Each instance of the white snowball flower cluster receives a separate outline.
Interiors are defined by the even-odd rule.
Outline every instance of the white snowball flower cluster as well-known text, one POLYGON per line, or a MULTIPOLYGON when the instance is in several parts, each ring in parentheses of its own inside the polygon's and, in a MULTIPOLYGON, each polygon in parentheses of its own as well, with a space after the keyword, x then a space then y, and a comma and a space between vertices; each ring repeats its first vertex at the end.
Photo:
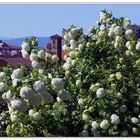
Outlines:
POLYGON ((122 28, 120 26, 116 26, 114 29, 115 36, 116 34, 117 36, 122 34, 122 28))
POLYGON ((105 130, 109 128, 110 124, 108 121, 109 120, 104 120, 100 123, 100 127, 105 130))
POLYGON ((139 121, 136 117, 132 117, 131 120, 131 121, 133 124, 137 124, 139 121))
POLYGON ((27 86, 25 86, 21 88, 20 91, 20 96, 24 99, 28 99, 32 98, 35 94, 33 90, 27 86))
POLYGON ((136 50, 139 51, 140 51, 140 42, 137 42, 136 46, 136 50))
POLYGON ((132 39, 134 34, 132 29, 128 29, 130 30, 126 30, 125 35, 127 39, 132 39))
POLYGON ((77 42, 76 41, 72 39, 71 41, 70 39, 70 49, 73 50, 77 47, 77 42))
POLYGON ((25 100, 21 99, 14 99, 16 100, 12 100, 10 101, 11 105, 12 108, 21 112, 23 112, 27 110, 28 108, 27 102, 25 100))
POLYGON ((22 48, 21 52, 23 57, 23 58, 28 59, 29 59, 29 55, 30 47, 28 43, 24 42, 21 44, 22 48))
POLYGON ((41 93, 41 96, 44 102, 45 101, 48 103, 54 103, 54 99, 52 95, 50 93, 44 92, 46 93, 41 93))
POLYGON ((97 127, 97 122, 96 121, 92 121, 91 125, 92 127, 92 128, 96 129, 97 127))
POLYGON ((51 82, 51 83, 53 87, 56 91, 60 91, 60 90, 64 89, 64 82, 62 78, 53 78, 51 82))
POLYGON ((124 21, 124 26, 123 24, 124 29, 128 30, 129 29, 131 28, 131 21, 127 18, 125 18, 124 21))
POLYGON ((9 89, 6 93, 6 97, 9 101, 11 99, 13 95, 12 94, 10 90, 9 89))
POLYGON ((46 87, 44 82, 40 80, 39 80, 35 82, 33 86, 33 89, 37 92, 41 93, 45 91, 46 87))
POLYGON ((112 15, 112 12, 110 11, 106 12, 108 11, 101 11, 99 17, 99 23, 105 24, 106 23, 110 23, 110 19, 112 15))
POLYGON ((22 79, 24 75, 24 73, 22 69, 18 68, 19 69, 15 69, 12 74, 11 77, 13 79, 22 79))
POLYGON ((10 118, 12 122, 14 122, 18 121, 18 118, 15 112, 13 112, 10 114, 10 118))
POLYGON ((103 88, 98 88, 96 92, 97 97, 100 98, 105 96, 106 94, 106 90, 103 88))
POLYGON ((39 112, 35 112, 32 117, 36 120, 40 120, 41 118, 41 114, 39 112))
POLYGON ((6 73, 4 72, 0 72, 0 79, 4 78, 5 76, 6 78, 6 73))
POLYGON ((64 89, 62 90, 60 90, 58 94, 58 97, 65 101, 70 99, 71 97, 70 93, 66 90, 64 89))
POLYGON ((31 53, 30 56, 30 60, 33 61, 38 61, 38 57, 37 54, 33 53, 31 53))
POLYGON ((2 92, 6 91, 8 87, 7 84, 3 83, 5 82, 0 82, 0 92, 2 92))
POLYGON ((30 50, 30 47, 28 43, 24 42, 21 44, 22 50, 23 50, 27 52, 31 51, 30 50))
POLYGON ((28 111, 28 115, 30 116, 34 116, 32 115, 36 112, 32 109, 28 111))
POLYGON ((69 31, 68 36, 69 34, 69 38, 74 39, 77 37, 78 33, 78 29, 74 28, 73 28, 69 31))
POLYGON ((52 55, 52 61, 53 63, 57 63, 59 59, 57 55, 52 55))
POLYGON ((79 89, 80 88, 82 87, 82 83, 81 80, 76 80, 76 85, 79 89))
POLYGON ((66 52, 70 52, 71 49, 70 48, 68 45, 64 44, 62 47, 62 50, 66 52))
POLYGON ((32 63, 31 63, 33 68, 39 69, 40 67, 41 69, 41 64, 37 61, 32 61, 32 63))
POLYGON ((30 111, 29 109, 29 116, 34 118, 36 120, 40 120, 41 118, 41 114, 39 112, 35 112, 35 111, 31 109, 30 111))
POLYGON ((111 123, 116 124, 114 125, 118 125, 120 123, 120 119, 118 115, 114 114, 112 114, 111 117, 111 123))
POLYGON ((63 66, 64 70, 69 70, 72 66, 71 62, 73 61, 70 62, 65 62, 63 66))
POLYGON ((45 59, 46 54, 44 50, 39 50, 41 51, 38 51, 37 55, 39 59, 45 59))
POLYGON ((80 98, 79 100, 78 98, 78 103, 80 106, 84 106, 84 99, 80 98))

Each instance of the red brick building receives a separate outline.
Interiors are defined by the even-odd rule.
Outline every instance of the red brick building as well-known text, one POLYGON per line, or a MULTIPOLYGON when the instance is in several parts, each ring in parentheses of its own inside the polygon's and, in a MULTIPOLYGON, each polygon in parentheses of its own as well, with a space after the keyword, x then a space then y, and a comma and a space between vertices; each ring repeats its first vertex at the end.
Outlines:
POLYGON ((28 60, 25 60, 22 56, 21 51, 21 47, 13 46, 14 45, 9 45, 0 41, 0 67, 5 66, 8 64, 9 65, 13 67, 17 65, 18 64, 24 64, 30 66, 31 64, 32 63, 28 60))
MULTIPOLYGON (((17 46, 9 45, 0 41, 0 67, 5 66, 8 64, 13 67, 17 65, 18 64, 23 64, 29 66, 31 66, 31 61, 29 60, 25 60, 22 56, 21 51, 21 47, 17 46)), ((53 54, 57 54, 57 55, 59 58, 59 62, 63 61, 63 57, 64 53, 62 51, 62 37, 56 34, 57 35, 54 35, 50 37, 51 39, 51 43, 49 43, 46 45, 45 46, 45 50, 46 50, 51 53, 53 54)))

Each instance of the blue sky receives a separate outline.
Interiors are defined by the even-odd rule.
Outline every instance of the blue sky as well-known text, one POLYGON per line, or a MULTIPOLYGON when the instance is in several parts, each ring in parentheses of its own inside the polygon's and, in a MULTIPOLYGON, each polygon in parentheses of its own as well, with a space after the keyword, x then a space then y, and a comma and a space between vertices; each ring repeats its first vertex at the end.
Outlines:
POLYGON ((112 10, 114 16, 117 17, 125 16, 131 19, 132 23, 140 24, 140 5, 138 4, 4 4, 0 4, 0 36, 9 37, 13 38, 29 36, 31 35, 45 37, 55 34, 61 34, 63 28, 67 28, 72 23, 78 27, 83 27, 85 32, 87 32, 88 28, 91 26, 96 25, 96 20, 98 19, 99 13, 102 9, 112 10))

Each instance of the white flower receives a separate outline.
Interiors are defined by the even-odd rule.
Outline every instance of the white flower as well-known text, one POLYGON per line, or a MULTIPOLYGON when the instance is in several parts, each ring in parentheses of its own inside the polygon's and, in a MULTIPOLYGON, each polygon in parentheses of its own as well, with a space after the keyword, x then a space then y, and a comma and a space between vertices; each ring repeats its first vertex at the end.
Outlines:
POLYGON ((78 50, 81 52, 82 51, 84 47, 83 44, 79 44, 78 46, 78 50))
POLYGON ((109 37, 112 38, 114 37, 114 32, 113 31, 109 31, 108 34, 109 37))
POLYGON ((18 68, 19 69, 15 69, 12 74, 11 77, 13 79, 22 79, 24 74, 22 69, 18 68))
POLYGON ((100 27, 101 32, 102 31, 105 31, 106 27, 103 23, 100 27))
POLYGON ((80 106, 84 106, 84 101, 81 97, 78 101, 78 103, 80 106))
POLYGON ((116 35, 118 35, 122 34, 122 28, 120 26, 116 26, 114 29, 115 36, 116 35))
POLYGON ((37 54, 33 53, 31 53, 30 56, 30 60, 33 61, 38 61, 38 57, 37 54))
MULTIPOLYGON (((44 50, 40 50, 37 55, 39 57, 37 58, 44 59, 45 59, 46 54, 44 50)), ((34 58, 34 60, 35 60, 35 59, 34 58)), ((37 59, 36 58, 36 60, 37 60, 37 59)))
POLYGON ((123 39, 122 38, 121 36, 116 36, 115 40, 117 43, 121 43, 123 39))
POLYGON ((59 59, 57 55, 52 55, 52 61, 53 63, 57 63, 59 59))
POLYGON ((109 120, 104 120, 100 123, 100 127, 105 130, 108 129, 108 128, 110 124, 108 121, 109 120))
POLYGON ((42 99, 41 95, 37 94, 34 94, 36 95, 31 97, 33 98, 28 99, 29 104, 36 106, 38 106, 42 103, 42 99))
POLYGON ((64 40, 69 42, 70 40, 70 38, 68 34, 66 33, 64 36, 64 40))
POLYGON ((61 102, 64 101, 60 98, 58 97, 56 98, 57 102, 61 102))
POLYGON ((87 42, 86 45, 86 47, 90 47, 91 43, 90 45, 90 42, 87 42))
POLYGON ((8 100, 12 98, 12 95, 10 90, 9 89, 6 93, 6 97, 8 100))
POLYGON ((139 51, 140 51, 140 43, 139 41, 136 45, 136 50, 139 51))
POLYGON ((2 99, 4 99, 5 101, 6 97, 6 93, 5 91, 2 95, 2 99))
POLYGON ((134 34, 133 35, 133 30, 129 29, 130 30, 126 30, 125 34, 126 38, 131 39, 132 39, 132 38, 134 34))
POLYGON ((97 89, 96 93, 97 97, 99 97, 100 98, 105 96, 106 94, 106 90, 104 88, 101 88, 97 89))
POLYGON ((34 91, 30 88, 26 86, 25 86, 21 88, 20 91, 20 96, 25 99, 33 98, 31 97, 35 95, 34 91))
POLYGON ((87 130, 83 130, 80 134, 80 136, 84 137, 88 137, 89 135, 88 131, 87 130))
POLYGON ((70 51, 70 47, 68 47, 68 46, 64 44, 62 47, 62 50, 68 52, 70 51))
POLYGON ((75 39, 76 38, 78 34, 78 30, 76 28, 72 28, 69 32, 68 34, 70 38, 75 39))
POLYGON ((64 82, 62 78, 53 78, 51 82, 51 83, 54 88, 54 89, 58 91, 63 89, 64 87, 64 82))
POLYGON ((46 87, 44 82, 40 80, 39 80, 35 82, 33 86, 33 89, 37 92, 41 93, 45 91, 46 87))
POLYGON ((18 119, 17 115, 13 114, 12 115, 11 113, 10 118, 12 122, 16 122, 18 119))
POLYGON ((99 37, 102 37, 103 36, 105 32, 103 31, 99 31, 98 34, 99 37))
POLYGON ((96 121, 92 121, 91 125, 92 127, 92 128, 96 129, 97 127, 97 122, 96 121))
POLYGON ((41 67, 40 63, 37 61, 32 61, 32 67, 38 69, 41 67))
POLYGON ((30 47, 28 43, 24 42, 21 44, 22 50, 29 52, 27 51, 30 51, 30 47))
POLYGON ((131 120, 131 121, 133 124, 137 124, 139 121, 136 117, 132 117, 131 120))
POLYGON ((4 82, 0 82, 0 92, 2 92, 6 91, 8 87, 4 82))
POLYGON ((31 111, 30 109, 28 114, 30 115, 28 116, 34 116, 32 115, 36 112, 35 111, 31 109, 31 111))
POLYGON ((100 12, 100 20, 106 20, 107 18, 107 17, 106 13, 102 12, 100 12))
POLYGON ((76 80, 76 85, 79 89, 80 88, 82 87, 82 83, 81 80, 76 80))
POLYGON ((18 85, 16 84, 21 80, 19 79, 13 79, 12 82, 12 84, 14 87, 18 85))
POLYGON ((47 74, 46 73, 45 69, 39 69, 38 72, 39 70, 39 74, 43 75, 47 74))
POLYGON ((59 90, 58 97, 59 97, 63 100, 65 101, 70 99, 71 97, 70 93, 64 89, 63 88, 60 92, 59 90))
POLYGON ((27 110, 28 106, 26 101, 22 99, 16 99, 11 101, 11 106, 12 108, 22 112, 27 110))
POLYGON ((22 56, 23 58, 28 59, 29 59, 29 53, 27 51, 21 50, 22 56))
POLYGON ((69 70, 70 69, 72 65, 70 63, 66 62, 66 64, 65 62, 63 66, 64 70, 69 70))
POLYGON ((50 73, 48 73, 48 78, 52 79, 52 74, 50 73))
POLYGON ((118 125, 120 123, 120 119, 118 115, 114 114, 112 114, 111 117, 111 123, 116 124, 114 125, 118 125))
POLYGON ((0 79, 4 78, 5 76, 6 78, 6 73, 4 72, 0 72, 0 79))
POLYGON ((32 117, 36 120, 40 120, 41 118, 41 114, 39 112, 35 112, 37 113, 34 113, 32 117))
POLYGON ((126 112, 127 110, 127 109, 126 105, 121 105, 120 108, 121 113, 122 112, 126 112))
POLYGON ((54 101, 54 100, 53 96, 49 93, 45 92, 46 93, 41 93, 42 99, 47 102, 49 103, 53 103, 54 101))
POLYGON ((131 27, 131 23, 129 22, 125 22, 124 25, 125 30, 126 29, 130 29, 131 27))
POLYGON ((77 61, 78 60, 72 60, 71 63, 72 66, 75 66, 77 61))
POLYGON ((77 45, 76 41, 72 39, 71 41, 70 39, 70 49, 74 50, 77 46, 77 45))

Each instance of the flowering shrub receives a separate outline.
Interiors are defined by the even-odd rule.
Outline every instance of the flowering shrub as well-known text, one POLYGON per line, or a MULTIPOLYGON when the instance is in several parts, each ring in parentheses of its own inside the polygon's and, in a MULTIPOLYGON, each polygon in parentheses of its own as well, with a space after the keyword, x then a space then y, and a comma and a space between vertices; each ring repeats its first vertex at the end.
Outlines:
POLYGON ((139 56, 140 46, 140 40, 134 38, 134 34, 131 25, 131 21, 127 18, 118 18, 112 17, 112 12, 104 10, 100 12, 100 17, 98 21, 99 27, 90 27, 88 35, 84 35, 82 28, 78 29, 73 25, 64 32, 64 44, 62 48, 66 52, 64 64, 58 64, 58 56, 50 54, 44 50, 37 49, 38 41, 34 37, 22 43, 22 54, 25 59, 31 59, 33 69, 29 69, 25 66, 19 65, 14 69, 7 67, 2 68, 0 74, 0 81, 1 103, 2 105, 0 118, 1 122, 0 127, 0 135, 3 136, 140 136, 140 117, 139 113, 140 103, 140 73, 140 60, 139 56))

